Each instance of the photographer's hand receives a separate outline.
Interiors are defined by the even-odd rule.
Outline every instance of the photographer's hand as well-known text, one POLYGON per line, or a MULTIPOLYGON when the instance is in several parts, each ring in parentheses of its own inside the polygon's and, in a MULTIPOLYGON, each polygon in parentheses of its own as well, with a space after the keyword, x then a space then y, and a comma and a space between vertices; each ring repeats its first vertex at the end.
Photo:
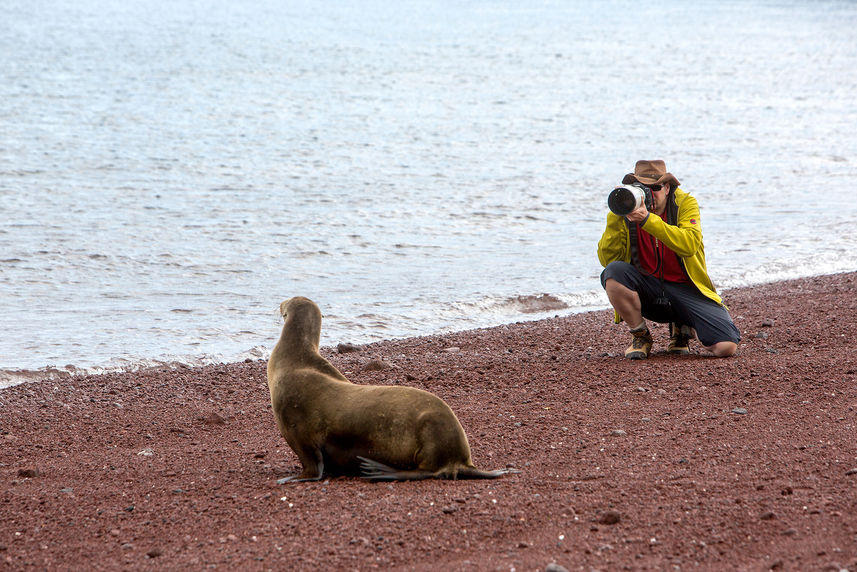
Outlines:
POLYGON ((634 223, 644 223, 649 214, 649 212, 644 204, 638 207, 633 211, 626 216, 627 220, 634 223))

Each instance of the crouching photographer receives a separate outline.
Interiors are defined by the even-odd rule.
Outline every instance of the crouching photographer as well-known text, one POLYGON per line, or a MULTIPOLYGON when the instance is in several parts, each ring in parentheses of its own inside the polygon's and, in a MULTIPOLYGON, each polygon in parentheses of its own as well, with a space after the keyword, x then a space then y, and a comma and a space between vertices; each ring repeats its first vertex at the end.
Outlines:
POLYGON ((696 337, 704 347, 718 357, 727 357, 735 354, 741 336, 707 274, 698 203, 696 199, 678 187, 680 182, 667 171, 663 160, 641 160, 636 163, 634 171, 623 178, 622 185, 608 195, 607 225, 598 244, 598 257, 604 269, 601 275, 601 282, 614 309, 616 324, 624 320, 629 326, 633 341, 624 353, 628 359, 646 359, 652 350, 653 338, 645 320, 670 324, 669 354, 688 354, 690 340, 696 337))

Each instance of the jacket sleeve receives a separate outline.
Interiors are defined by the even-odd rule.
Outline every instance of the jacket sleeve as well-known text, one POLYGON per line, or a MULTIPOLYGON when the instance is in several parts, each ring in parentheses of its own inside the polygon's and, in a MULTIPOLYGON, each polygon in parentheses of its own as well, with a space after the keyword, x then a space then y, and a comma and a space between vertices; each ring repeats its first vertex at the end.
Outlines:
POLYGON ((599 242, 597 251, 600 263, 605 267, 611 262, 619 260, 629 261, 629 242, 627 238, 627 228, 624 218, 616 215, 612 212, 608 212, 607 217, 607 223, 605 229, 599 242))
POLYGON ((676 226, 670 225, 657 216, 649 216, 642 227, 645 231, 659 239, 671 250, 681 257, 686 258, 693 256, 703 247, 703 241, 698 203, 696 199, 689 195, 685 195, 683 199, 678 205, 678 218, 676 226))

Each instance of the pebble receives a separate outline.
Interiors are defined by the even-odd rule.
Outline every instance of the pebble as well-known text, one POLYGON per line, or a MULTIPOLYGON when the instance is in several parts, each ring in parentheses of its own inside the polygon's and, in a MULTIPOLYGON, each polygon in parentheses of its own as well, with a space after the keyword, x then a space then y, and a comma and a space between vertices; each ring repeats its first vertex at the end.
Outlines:
POLYGON ((454 505, 449 505, 451 506, 446 506, 441 509, 443 513, 447 514, 451 514, 457 512, 459 509, 459 507, 454 505))
POLYGON ((777 517, 776 516, 773 512, 764 512, 760 517, 761 520, 773 520, 777 517))
POLYGON ((755 336, 755 338, 760 339, 767 339, 769 336, 767 332, 758 332, 755 336))
POLYGON ((736 414, 743 415, 747 414, 747 409, 743 408, 736 407, 731 410, 731 412, 736 414))
POLYGON ((554 563, 551 563, 546 566, 545 571, 546 572, 569 572, 568 569, 558 564, 554 563))
POLYGON ((619 512, 611 510, 606 511, 599 517, 598 522, 599 524, 612 525, 619 523, 621 519, 621 516, 619 512))
POLYGON ((845 476, 857 475, 857 467, 856 467, 846 471, 845 476))
POLYGON ((147 558, 156 558, 162 555, 164 553, 158 548, 153 548, 146 553, 147 558))
POLYGON ((40 471, 36 468, 28 468, 24 469, 18 469, 18 477, 29 478, 34 478, 40 476, 40 471))
POLYGON ((349 343, 339 343, 336 347, 337 352, 341 354, 344 353, 350 353, 359 351, 359 349, 356 345, 349 343))
POLYGON ((449 353, 456 353, 461 351, 461 349, 460 347, 456 347, 452 346, 454 347, 449 347, 444 349, 443 351, 449 353))
POLYGON ((373 359, 363 366, 362 369, 364 371, 379 371, 383 370, 388 369, 392 366, 386 362, 380 359, 373 359))
POLYGON ((619 429, 615 429, 611 431, 611 435, 614 436, 626 436, 627 432, 623 430, 619 429))
POLYGON ((204 424, 209 425, 223 425, 226 423, 226 419, 217 413, 213 412, 204 418, 203 419, 204 424))

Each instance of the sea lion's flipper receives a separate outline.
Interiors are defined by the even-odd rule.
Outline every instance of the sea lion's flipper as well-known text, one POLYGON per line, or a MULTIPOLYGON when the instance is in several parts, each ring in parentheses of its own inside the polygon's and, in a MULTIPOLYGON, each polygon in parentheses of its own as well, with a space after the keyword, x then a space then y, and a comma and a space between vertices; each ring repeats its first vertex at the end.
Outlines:
POLYGON ((513 468, 509 468, 490 471, 486 471, 473 467, 464 467, 466 468, 459 469, 454 476, 446 478, 477 479, 489 479, 498 478, 508 474, 516 474, 522 471, 513 468))
POLYGON ((320 451, 311 451, 306 455, 302 455, 298 453, 299 458, 302 462, 304 469, 300 474, 276 480, 278 485, 296 482, 320 481, 323 477, 324 471, 324 463, 320 451))
POLYGON ((316 477, 304 477, 301 475, 297 475, 283 478, 277 480, 277 484, 280 485, 289 483, 318 481, 322 479, 322 476, 320 475, 316 477))
POLYGON ((374 460, 363 457, 358 457, 361 462, 361 476, 367 480, 380 481, 411 480, 419 480, 432 478, 457 479, 489 479, 498 478, 507 474, 521 473, 519 470, 510 468, 492 471, 484 471, 474 467, 461 467, 454 470, 442 470, 438 472, 432 472, 421 470, 399 470, 374 460))
POLYGON ((415 470, 400 470, 371 459, 360 456, 357 457, 361 462, 361 477, 368 480, 378 481, 417 480, 427 479, 435 477, 435 474, 427 471, 415 470))

